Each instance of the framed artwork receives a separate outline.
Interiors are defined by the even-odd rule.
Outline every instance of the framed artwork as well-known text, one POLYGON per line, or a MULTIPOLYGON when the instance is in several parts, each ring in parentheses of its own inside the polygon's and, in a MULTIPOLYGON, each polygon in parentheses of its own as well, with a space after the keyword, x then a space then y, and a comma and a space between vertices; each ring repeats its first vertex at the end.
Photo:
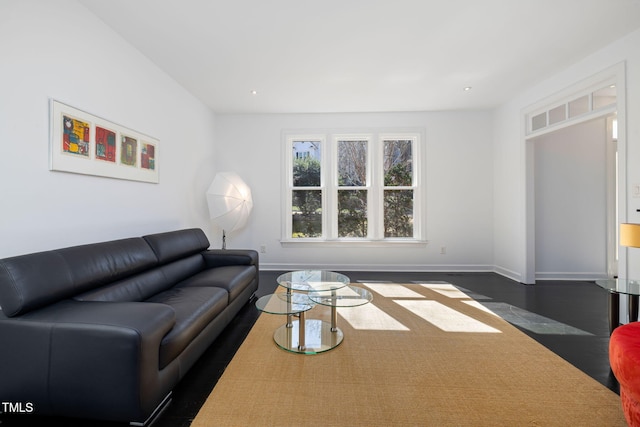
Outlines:
POLYGON ((149 142, 143 141, 142 143, 141 166, 141 168, 151 170, 155 170, 155 145, 149 142))
POLYGON ((137 154, 138 140, 135 138, 130 136, 122 135, 121 140, 121 153, 120 160, 122 165, 137 167, 137 154))
POLYGON ((159 143, 157 139, 54 100, 50 100, 50 170, 154 183, 159 183, 158 163, 158 151, 159 143))
POLYGON ((96 146, 95 157, 96 159, 115 163, 116 159, 116 132, 112 130, 99 126, 96 126, 96 131, 95 138, 96 146))

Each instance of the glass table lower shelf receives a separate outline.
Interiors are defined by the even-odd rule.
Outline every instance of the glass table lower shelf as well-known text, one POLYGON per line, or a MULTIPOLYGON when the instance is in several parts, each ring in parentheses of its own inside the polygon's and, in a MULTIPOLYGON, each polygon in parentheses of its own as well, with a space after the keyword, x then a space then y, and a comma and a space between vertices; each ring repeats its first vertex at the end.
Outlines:
POLYGON ((316 305, 310 300, 307 294, 297 293, 278 293, 264 296, 256 301, 256 306, 260 311, 272 314, 287 315, 288 321, 274 332, 274 340, 278 346, 287 351, 302 354, 316 354, 333 349, 343 341, 344 336, 341 330, 332 327, 331 323, 316 319, 306 319, 305 313, 316 305), (292 320, 295 315, 298 320, 292 320))
POLYGON ((338 346, 342 342, 344 337, 343 333, 340 329, 332 330, 332 325, 328 322, 317 319, 303 319, 304 325, 303 330, 303 334, 300 334, 300 320, 294 320, 290 326, 287 324, 283 325, 276 330, 274 334, 274 340, 279 347, 290 352, 305 354, 315 354, 324 352, 332 349, 338 346), (303 339, 303 344, 299 341, 303 339))
POLYGON ((306 270, 295 272, 287 273, 278 277, 278 284, 287 289, 285 293, 278 292, 262 297, 256 301, 256 308, 262 312, 287 316, 287 322, 276 330, 274 334, 274 340, 279 347, 287 351, 302 354, 318 354, 335 348, 342 343, 344 336, 343 332, 337 325, 337 309, 363 305, 372 301, 372 295, 368 290, 354 286, 350 286, 348 277, 337 273, 324 271, 306 270), (318 319, 307 319, 305 314, 316 305, 327 306, 331 308, 331 322, 318 319))

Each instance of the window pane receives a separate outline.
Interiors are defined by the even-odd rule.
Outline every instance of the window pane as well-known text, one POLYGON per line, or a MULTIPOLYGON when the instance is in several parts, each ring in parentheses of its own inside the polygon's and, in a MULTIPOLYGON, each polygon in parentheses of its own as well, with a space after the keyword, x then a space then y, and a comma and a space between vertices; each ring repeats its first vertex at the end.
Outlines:
POLYGON ((320 237, 322 234, 322 191, 318 190, 294 190, 292 193, 292 237, 296 238, 313 237, 320 237))
POLYGON ((312 186, 321 186, 321 166, 320 162, 321 156, 321 145, 319 141, 294 141, 292 145, 293 153, 293 186, 297 187, 312 186))
POLYGON ((384 237, 413 237, 413 190, 384 190, 384 237))
POLYGON ((338 237, 367 237, 367 190, 338 190, 338 237))
POLYGON ((532 117, 531 122, 531 127, 532 131, 538 130, 543 128, 547 126, 547 114, 548 113, 544 112, 532 117))
POLYGON ((412 140, 384 140, 384 186, 412 186, 412 140))
POLYGON ((338 185, 343 186, 366 186, 367 141, 361 140, 338 141, 338 185))
POLYGON ((570 102, 569 103, 569 117, 575 117, 579 115, 583 114, 589 111, 589 97, 586 95, 570 102))
POLYGON ((593 102, 593 109, 596 109, 604 107, 615 104, 617 100, 616 97, 616 85, 611 85, 593 92, 592 96, 593 102))
POLYGON ((549 125, 555 124, 563 121, 566 120, 566 104, 564 104, 549 110, 549 125))

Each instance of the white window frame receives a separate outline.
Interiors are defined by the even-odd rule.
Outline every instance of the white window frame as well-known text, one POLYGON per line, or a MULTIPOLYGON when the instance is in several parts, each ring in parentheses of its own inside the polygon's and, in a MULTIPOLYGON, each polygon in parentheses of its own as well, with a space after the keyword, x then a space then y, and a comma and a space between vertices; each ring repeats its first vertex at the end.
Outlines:
POLYGON ((424 149, 424 132, 418 130, 390 131, 369 131, 357 132, 323 131, 305 133, 291 132, 283 132, 283 194, 282 229, 281 244, 286 245, 297 245, 302 244, 338 246, 346 245, 373 246, 386 245, 425 244, 425 199, 426 188, 423 171, 425 166, 424 149), (338 189, 346 189, 338 186, 338 140, 367 140, 367 185, 359 188, 367 189, 368 229, 368 237, 361 238, 345 237, 338 237, 338 189), (292 238, 292 205, 293 177, 292 173, 294 160, 292 145, 294 141, 317 141, 321 143, 321 185, 312 189, 322 191, 322 233, 320 237, 292 238), (384 193, 384 189, 413 189, 413 237, 384 238, 384 193), (412 170, 413 178, 411 186, 383 187, 383 160, 385 140, 412 140, 412 170))

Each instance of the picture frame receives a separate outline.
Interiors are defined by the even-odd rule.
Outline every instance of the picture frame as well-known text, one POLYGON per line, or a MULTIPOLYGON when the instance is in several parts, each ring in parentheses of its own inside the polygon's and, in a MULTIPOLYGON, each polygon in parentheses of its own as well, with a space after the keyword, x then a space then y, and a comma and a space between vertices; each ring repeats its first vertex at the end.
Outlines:
POLYGON ((50 103, 50 141, 49 148, 50 170, 151 183, 159 183, 159 140, 150 136, 112 122, 51 98, 50 103))

